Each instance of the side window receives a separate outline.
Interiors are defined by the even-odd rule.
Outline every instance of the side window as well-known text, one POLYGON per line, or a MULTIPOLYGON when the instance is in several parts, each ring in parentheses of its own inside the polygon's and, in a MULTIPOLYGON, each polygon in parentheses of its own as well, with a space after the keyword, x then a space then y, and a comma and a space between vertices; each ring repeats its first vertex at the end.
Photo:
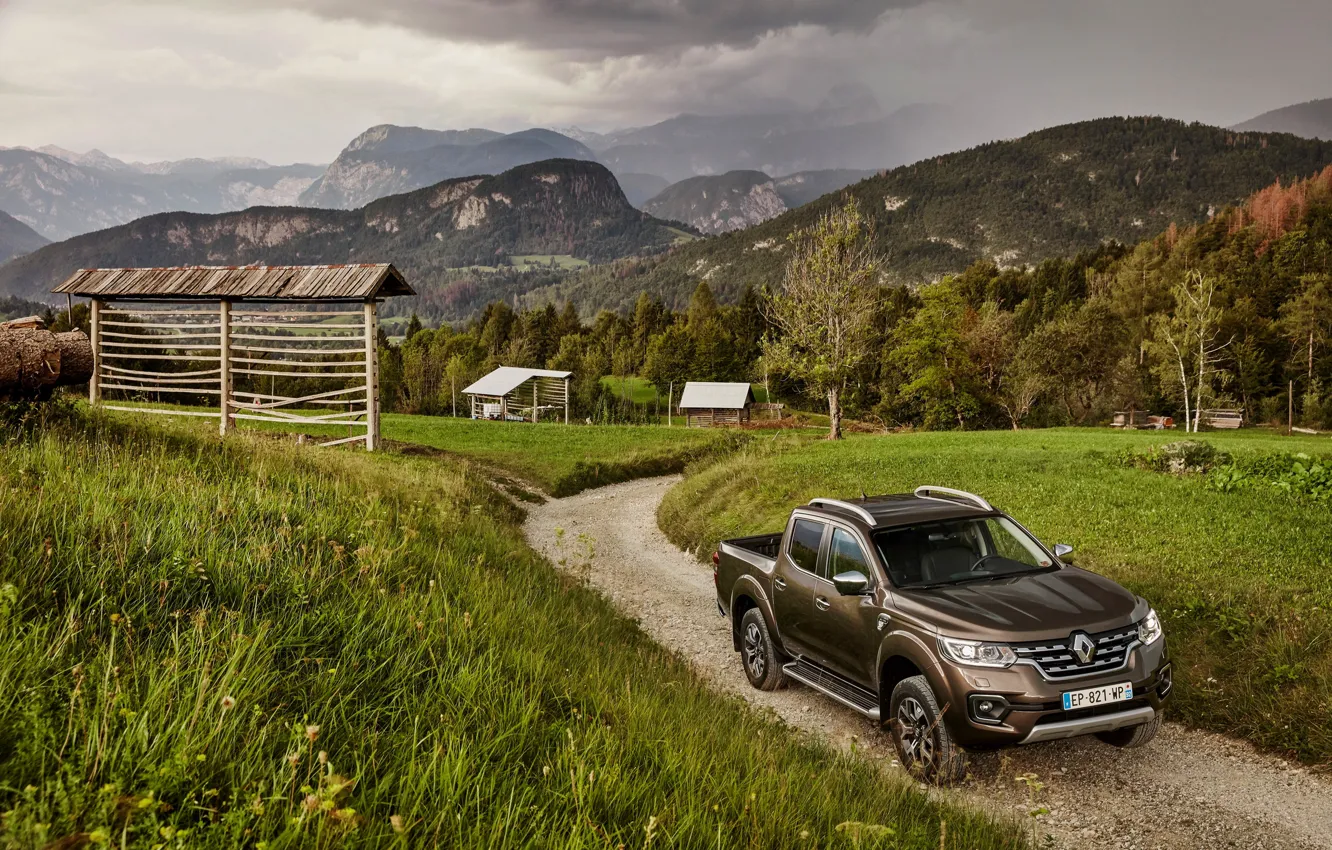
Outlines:
POLYGON ((868 577, 872 575, 862 548, 855 536, 845 530, 834 527, 831 542, 827 567, 827 574, 823 577, 830 578, 844 572, 859 572, 868 577))
POLYGON ((800 519, 795 521, 788 550, 789 557, 801 568, 812 573, 817 572, 819 548, 824 529, 824 524, 816 521, 800 519))

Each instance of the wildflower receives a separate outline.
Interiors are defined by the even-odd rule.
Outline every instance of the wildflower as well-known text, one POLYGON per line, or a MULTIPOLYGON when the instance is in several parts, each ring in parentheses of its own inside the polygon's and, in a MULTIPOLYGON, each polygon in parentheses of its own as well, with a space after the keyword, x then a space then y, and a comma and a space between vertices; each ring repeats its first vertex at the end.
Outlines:
POLYGON ((389 820, 392 827, 395 832, 400 834, 404 832, 405 827, 402 819, 400 815, 395 814, 390 816, 389 820))
POLYGON ((312 724, 305 727, 305 737, 311 742, 317 741, 320 731, 320 726, 312 724))
POLYGON ((294 768, 299 764, 300 760, 300 755, 296 753, 291 753, 286 756, 286 759, 290 766, 294 768))
POLYGON ((236 701, 233 697, 228 695, 223 697, 221 701, 221 706, 224 711, 229 710, 235 706, 236 701))
POLYGON ((328 761, 328 755, 327 751, 323 751, 321 750, 318 754, 317 758, 321 765, 326 765, 328 761))
POLYGON ((314 794, 307 794, 303 801, 303 806, 307 812, 315 812, 320 806, 320 798, 314 794))
POLYGON ((542 770, 543 776, 549 776, 551 769, 549 765, 545 765, 542 770))
POLYGON ((469 612, 464 612, 463 618, 465 627, 470 628, 472 624, 472 618, 469 612))

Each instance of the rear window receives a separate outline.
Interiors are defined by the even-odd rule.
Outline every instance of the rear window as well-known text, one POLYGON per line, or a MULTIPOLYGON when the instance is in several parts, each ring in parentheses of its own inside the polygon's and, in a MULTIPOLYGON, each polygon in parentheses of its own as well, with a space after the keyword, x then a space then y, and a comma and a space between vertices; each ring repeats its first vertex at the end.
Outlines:
POLYGON ((799 519, 795 521, 788 552, 791 559, 801 568, 812 573, 817 573, 818 555, 822 536, 825 527, 823 523, 810 520, 799 519))

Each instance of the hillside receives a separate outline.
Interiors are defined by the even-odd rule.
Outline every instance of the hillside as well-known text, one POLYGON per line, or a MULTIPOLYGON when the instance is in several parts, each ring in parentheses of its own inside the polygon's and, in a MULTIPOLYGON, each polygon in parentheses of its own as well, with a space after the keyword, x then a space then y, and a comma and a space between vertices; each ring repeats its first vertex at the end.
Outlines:
POLYGON ((1332 97, 1289 106, 1268 112, 1237 125, 1234 129, 1246 132, 1281 132, 1309 138, 1332 140, 1332 97))
POLYGON ((130 165, 95 151, 82 155, 49 147, 45 149, 79 160, 74 162, 46 152, 18 149, 0 149, 0 208, 27 223, 48 239, 56 240, 124 224, 147 215, 174 210, 212 213, 238 210, 261 204, 292 204, 324 169, 309 165, 271 166, 253 161, 188 160, 183 162, 130 165))
POLYGON ((156 266, 201 264, 395 262, 420 292, 445 279, 450 268, 501 263, 509 255, 569 255, 594 262, 661 250, 678 238, 680 233, 630 206, 612 175, 598 164, 571 160, 556 160, 517 167, 497 176, 456 179, 407 194, 385 198, 354 211, 262 207, 218 216, 170 212, 55 244, 0 267, 0 294, 45 299, 53 286, 81 267, 156 266))
POLYGON ((596 160, 596 156, 584 145, 550 130, 534 129, 506 135, 487 130, 439 131, 384 125, 372 128, 353 140, 319 178, 299 198, 303 206, 344 209, 356 208, 383 197, 430 186, 446 180, 480 174, 496 174, 521 165, 552 159, 596 160))
POLYGON ((846 197, 856 199, 876 224, 878 245, 886 257, 885 283, 919 283, 961 271, 976 261, 989 260, 1003 267, 1031 265, 1049 257, 1071 255, 1113 239, 1130 245, 1161 231, 1173 222, 1183 225, 1198 222, 1275 181, 1308 176, 1332 161, 1332 143, 1279 134, 1238 134, 1224 129, 1158 118, 1108 118, 1048 129, 1011 141, 994 143, 896 168, 753 228, 684 246, 659 263, 639 264, 627 275, 594 269, 573 280, 531 295, 533 300, 573 298, 586 310, 589 305, 627 309, 642 289, 679 308, 702 279, 708 279, 720 298, 734 301, 746 286, 775 285, 783 276, 785 238, 846 197))
POLYGON ((639 207, 660 219, 684 222, 707 234, 717 234, 751 227, 869 176, 875 172, 850 170, 803 172, 776 179, 760 171, 734 171, 723 174, 690 178, 672 185, 639 207))
POLYGON ((0 210, 0 264, 16 256, 32 252, 46 245, 49 241, 23 223, 0 210))

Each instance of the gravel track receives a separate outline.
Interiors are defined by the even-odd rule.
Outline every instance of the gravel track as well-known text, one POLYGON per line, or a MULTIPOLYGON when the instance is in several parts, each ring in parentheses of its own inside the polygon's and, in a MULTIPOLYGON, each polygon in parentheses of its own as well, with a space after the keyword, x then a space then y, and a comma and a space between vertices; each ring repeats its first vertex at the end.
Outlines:
MULTIPOLYGON (((970 779, 955 790, 937 792, 991 811, 1028 819, 1028 790, 1014 777, 1034 772, 1044 784, 1037 805, 1050 809, 1035 824, 1036 837, 1050 836, 1056 848, 1242 848, 1246 850, 1332 848, 1332 784, 1300 767, 1258 752, 1241 742, 1168 724, 1154 742, 1141 750, 1121 751, 1089 739, 1033 745, 996 754, 973 754, 970 779)), ((773 693, 750 688, 732 649, 727 621, 718 615, 710 568, 673 546, 656 525, 656 509, 677 476, 610 486, 528 508, 524 531, 531 546, 565 569, 578 572, 658 641, 686 658, 713 685, 770 711, 791 726, 841 748, 853 748, 890 769, 898 769, 891 743, 870 721, 799 684, 773 693)))

